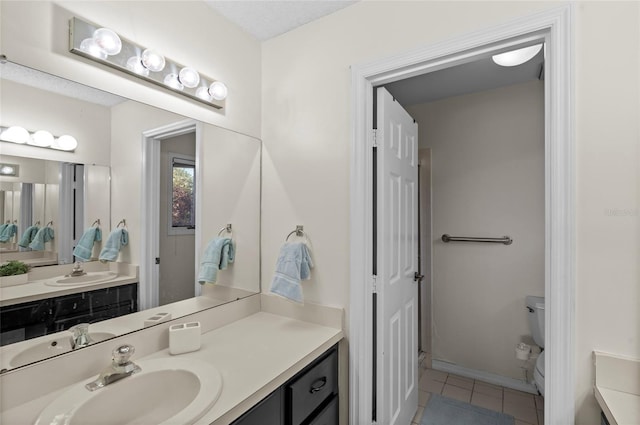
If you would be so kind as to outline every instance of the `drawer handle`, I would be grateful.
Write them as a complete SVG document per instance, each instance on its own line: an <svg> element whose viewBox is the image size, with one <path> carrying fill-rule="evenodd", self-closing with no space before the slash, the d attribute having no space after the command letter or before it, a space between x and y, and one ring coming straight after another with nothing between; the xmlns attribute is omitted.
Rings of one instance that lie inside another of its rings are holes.
<svg viewBox="0 0 640 425"><path fill-rule="evenodd" d="M326 384L327 382L327 377L323 377L319 379L312 383L311 388L309 392L312 394L321 391Z"/></svg>

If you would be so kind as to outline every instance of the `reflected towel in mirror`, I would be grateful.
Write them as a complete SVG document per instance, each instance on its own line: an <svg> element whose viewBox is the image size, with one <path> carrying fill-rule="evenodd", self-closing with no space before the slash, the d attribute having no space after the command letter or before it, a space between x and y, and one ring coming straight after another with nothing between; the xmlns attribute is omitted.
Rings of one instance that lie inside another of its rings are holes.
<svg viewBox="0 0 640 425"><path fill-rule="evenodd" d="M117 228L111 232L105 244L100 253L99 258L101 262L115 261L118 257L120 249L128 244L128 231L124 228Z"/></svg>
<svg viewBox="0 0 640 425"><path fill-rule="evenodd" d="M28 246L33 250L40 251L45 249L45 244L50 241L54 239L54 228L46 226L39 229L36 234L34 238Z"/></svg>
<svg viewBox="0 0 640 425"><path fill-rule="evenodd" d="M91 227L86 229L73 251L73 255L79 259L83 261L88 261L91 257L93 249L94 243L102 241L102 233L100 227Z"/></svg>
<svg viewBox="0 0 640 425"><path fill-rule="evenodd" d="M310 270L313 266L309 249L305 243L301 242L288 242L283 245L280 252L270 290L273 293L299 303L303 303L303 298L301 280L306 280L310 279Z"/></svg>
<svg viewBox="0 0 640 425"><path fill-rule="evenodd" d="M0 242L5 243L9 241L17 232L17 225L13 224L5 224L5 226L0 233Z"/></svg>
<svg viewBox="0 0 640 425"><path fill-rule="evenodd" d="M34 240L36 235L39 230L38 226L33 225L29 227L24 231L19 243L18 244L19 246L24 248L28 248L30 243Z"/></svg>
<svg viewBox="0 0 640 425"><path fill-rule="evenodd" d="M225 238L217 237L208 244L204 252L199 274L198 281L200 284L209 283L216 283L218 271L226 269L229 263L233 263L235 254L235 249L233 240L229 238Z"/></svg>

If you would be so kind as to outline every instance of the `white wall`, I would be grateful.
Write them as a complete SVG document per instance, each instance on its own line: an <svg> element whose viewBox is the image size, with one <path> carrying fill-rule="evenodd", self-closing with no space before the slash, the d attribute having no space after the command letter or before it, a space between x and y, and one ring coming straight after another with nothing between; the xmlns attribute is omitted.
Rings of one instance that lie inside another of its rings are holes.
<svg viewBox="0 0 640 425"><path fill-rule="evenodd" d="M268 288L278 251L284 237L297 224L303 224L313 241L316 266L312 280L303 283L306 301L348 307L349 269L349 163L351 132L350 65L382 58L491 26L553 6L559 3L529 2L387 2L363 1L263 44L263 120L262 135L264 144L263 221L263 287ZM640 320L637 306L640 293L637 259L640 255L638 229L638 175L640 171L638 119L639 33L640 21L639 4L631 2L584 2L575 7L575 66L577 223L576 384L577 420L578 424L598 424L598 417L591 387L593 374L590 356L593 348L640 358ZM607 216L604 210L609 208L624 209L631 212L623 216Z"/></svg>
<svg viewBox="0 0 640 425"><path fill-rule="evenodd" d="M433 358L515 379L523 379L522 362L515 359L514 346L529 334L525 299L526 295L544 296L544 84L536 80L530 82L405 108L419 124L419 146L432 148L433 275ZM439 238L445 233L457 236L475 236L498 237L509 235L514 241L513 245L491 244L445 243Z"/></svg>
<svg viewBox="0 0 640 425"><path fill-rule="evenodd" d="M257 41L215 12L203 2L184 1L1 1L0 6L0 50L12 61L152 105L157 105L179 114L189 116L204 122L220 125L258 137L260 133L260 46ZM230 90L226 108L220 112L147 83L68 52L68 21L73 15L112 29L124 37L141 45L156 47L173 60L196 68L206 75L225 82Z"/></svg>

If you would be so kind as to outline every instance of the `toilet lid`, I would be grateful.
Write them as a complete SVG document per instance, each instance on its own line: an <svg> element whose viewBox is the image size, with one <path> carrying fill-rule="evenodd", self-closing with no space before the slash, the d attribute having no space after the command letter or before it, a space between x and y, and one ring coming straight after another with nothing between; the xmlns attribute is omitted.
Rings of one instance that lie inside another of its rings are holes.
<svg viewBox="0 0 640 425"><path fill-rule="evenodd" d="M536 369L541 375L543 378L545 375L545 357L544 352L539 355L539 356L536 362Z"/></svg>

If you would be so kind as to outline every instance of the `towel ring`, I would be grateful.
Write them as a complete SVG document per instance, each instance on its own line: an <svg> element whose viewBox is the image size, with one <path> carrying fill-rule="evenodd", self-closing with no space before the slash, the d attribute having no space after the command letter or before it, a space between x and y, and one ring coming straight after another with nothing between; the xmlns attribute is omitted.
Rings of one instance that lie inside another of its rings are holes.
<svg viewBox="0 0 640 425"><path fill-rule="evenodd" d="M232 235L232 224L228 223L230 224L228 224L219 230L221 231L218 232L218 236L220 236L225 232L226 232L230 235Z"/></svg>
<svg viewBox="0 0 640 425"><path fill-rule="evenodd" d="M96 223L98 228L101 224L99 217L98 219L93 222L91 226L92 227L96 225Z"/></svg>
<svg viewBox="0 0 640 425"><path fill-rule="evenodd" d="M53 221L49 221L46 225L46 227L50 227L48 226L53 225Z"/></svg>
<svg viewBox="0 0 640 425"><path fill-rule="evenodd" d="M117 224L116 228L119 228L121 224L123 228L127 228L126 220L124 219L123 219Z"/></svg>
<svg viewBox="0 0 640 425"><path fill-rule="evenodd" d="M305 236L306 238L306 235L303 230L303 226L301 225L297 225L295 230L294 230L288 234L285 240L285 242L289 240L290 236L291 236L294 234L299 237Z"/></svg>

